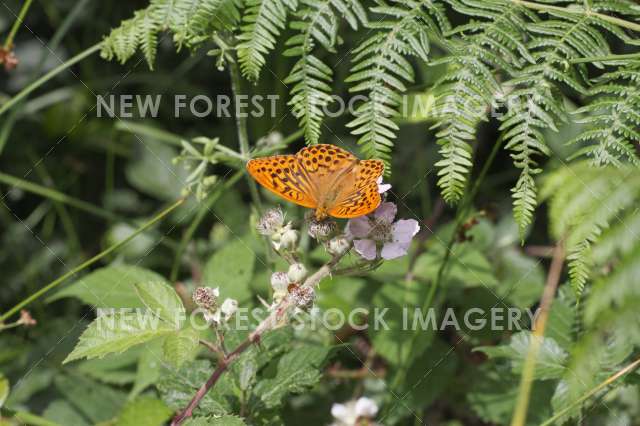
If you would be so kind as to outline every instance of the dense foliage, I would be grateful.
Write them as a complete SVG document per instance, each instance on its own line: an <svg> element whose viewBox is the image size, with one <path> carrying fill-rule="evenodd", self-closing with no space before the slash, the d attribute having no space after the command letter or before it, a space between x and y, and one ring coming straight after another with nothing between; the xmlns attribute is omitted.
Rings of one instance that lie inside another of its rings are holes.
<svg viewBox="0 0 640 426"><path fill-rule="evenodd" d="M8 1L0 17L2 78L0 101L1 221L0 424L68 425L101 424L164 424L184 411L200 386L215 377L184 425L351 424L337 415L336 403L374 401L357 421L381 424L513 425L536 424L627 425L639 423L640 266L640 7L634 0L178 0L55 2ZM389 218L384 241L354 234L355 224L340 221L330 229L308 218L305 210L260 189L244 170L249 158L293 152L324 142L385 163L386 200L397 205L399 221ZM383 246L399 236L396 226L408 217L422 228L405 256L386 256ZM199 115L188 103L197 96L233 95L231 114ZM239 115L237 95L274 96L275 114ZM373 239L382 251L369 260L358 240ZM132 117L109 100L133 94ZM240 308L259 310L247 329L239 326ZM317 320L354 317L356 325L334 328ZM154 113L135 96L160 100ZM517 311L518 329L499 327ZM468 314L473 311L485 326L469 327ZM377 327L379 309L386 309L385 327ZM184 96L186 107L178 115L177 96ZM142 323L130 310L147 315Z"/></svg>

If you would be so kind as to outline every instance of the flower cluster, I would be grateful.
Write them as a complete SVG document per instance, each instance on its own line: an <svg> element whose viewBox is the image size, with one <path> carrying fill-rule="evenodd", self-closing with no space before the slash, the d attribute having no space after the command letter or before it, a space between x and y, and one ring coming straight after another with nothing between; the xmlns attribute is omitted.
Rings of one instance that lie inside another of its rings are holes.
<svg viewBox="0 0 640 426"><path fill-rule="evenodd" d="M377 425L372 420L378 412L379 408L377 404L372 399L365 397L361 397L357 400L354 400L343 403L336 403L332 405L331 412L336 421L333 422L331 426L354 426L362 424L372 425L370 426Z"/></svg>
<svg viewBox="0 0 640 426"><path fill-rule="evenodd" d="M259 221L256 227L258 232L263 235L270 237L274 249L278 251L282 250L287 251L292 251L296 248L298 240L298 232L292 228L291 223L285 223L285 218L284 214L280 208L273 208L266 211Z"/></svg>
<svg viewBox="0 0 640 426"><path fill-rule="evenodd" d="M219 293L219 288L203 287L197 287L193 293L193 301L199 308L203 310L203 315L206 321L216 326L228 321L234 315L238 308L238 303L235 299L227 298L224 301L219 307L218 303Z"/></svg>

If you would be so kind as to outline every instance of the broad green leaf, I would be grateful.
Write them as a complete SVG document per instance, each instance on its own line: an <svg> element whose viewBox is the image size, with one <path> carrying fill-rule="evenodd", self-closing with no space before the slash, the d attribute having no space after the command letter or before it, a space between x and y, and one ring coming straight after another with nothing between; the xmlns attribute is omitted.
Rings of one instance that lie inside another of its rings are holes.
<svg viewBox="0 0 640 426"><path fill-rule="evenodd" d="M141 300L150 311L157 315L163 320L177 328L179 328L184 320L186 313L182 301L174 289L164 281L147 281L145 282L139 282L134 285L136 291Z"/></svg>
<svg viewBox="0 0 640 426"><path fill-rule="evenodd" d="M489 370L494 367L486 364L478 370L477 366L472 367L475 374L467 373L473 380L466 389L466 399L471 410L485 422L501 425L509 424L515 407L520 377L512 375L507 371ZM538 425L551 416L550 405L550 399L553 391L554 383L550 381L535 381L532 387L526 426Z"/></svg>
<svg viewBox="0 0 640 426"><path fill-rule="evenodd" d="M169 420L173 412L164 402L156 398L147 396L141 396L127 403L121 413L117 422L118 426L163 426L167 420Z"/></svg>
<svg viewBox="0 0 640 426"><path fill-rule="evenodd" d="M14 386L6 402L7 408L12 408L20 404L26 403L33 395L49 387L50 386L55 374L55 370L49 367L44 367L40 369L34 369L31 373L24 376L20 382L20 386Z"/></svg>
<svg viewBox="0 0 640 426"><path fill-rule="evenodd" d="M166 360L174 366L178 368L182 366L186 362L194 359L197 353L199 342L199 332L191 328L185 328L185 329L177 331L167 336L164 341L163 347L164 359Z"/></svg>
<svg viewBox="0 0 640 426"><path fill-rule="evenodd" d="M89 426L89 423L85 417L76 410L70 402L61 399L57 399L50 403L44 411L42 416L47 419L55 422L61 425Z"/></svg>
<svg viewBox="0 0 640 426"><path fill-rule="evenodd" d="M9 380L0 373L0 409L3 406L9 394L10 386Z"/></svg>
<svg viewBox="0 0 640 426"><path fill-rule="evenodd" d="M208 360L198 360L185 363L180 369L166 368L161 368L161 378L157 383L157 387L164 402L174 411L183 409L190 401L195 393L210 376L215 368ZM231 377L227 374L223 374L216 384L204 397L195 411L194 415L213 415L218 416L232 413L239 408L229 396L234 394L237 390ZM236 361L241 363L242 359Z"/></svg>
<svg viewBox="0 0 640 426"><path fill-rule="evenodd" d="M77 370L90 377L105 383L110 384L122 385L133 382L135 378L135 372L129 368L137 362L141 352L139 347L134 347L120 354L113 354L109 357L86 360L77 365Z"/></svg>
<svg viewBox="0 0 640 426"><path fill-rule="evenodd" d="M468 287L479 286L493 288L499 283L494 274L493 267L491 263L482 251L469 243L456 246L452 249L453 253L450 256L449 265L447 270L446 281L453 282ZM441 245L435 245L429 250L418 257L414 269L414 274L419 277L425 280L433 280L437 275L439 267L443 260L445 252Z"/></svg>
<svg viewBox="0 0 640 426"><path fill-rule="evenodd" d="M403 281L403 282L390 282L383 285L373 298L373 310L369 316L368 330L374 349L389 362L395 365L405 365L411 362L412 358L419 356L429 344L438 325L435 310L422 311L422 306L426 295L427 287L423 283Z"/></svg>
<svg viewBox="0 0 640 426"><path fill-rule="evenodd" d="M63 362L67 363L75 359L102 357L107 354L122 352L131 347L174 332L175 328L161 321L159 317L155 316L148 312L134 312L100 316L90 324L80 337L78 344Z"/></svg>
<svg viewBox="0 0 640 426"><path fill-rule="evenodd" d="M249 283L253 275L253 271L255 260L255 253L252 247L248 246L242 239L236 239L215 252L206 263L203 274L204 282L207 286L220 288L220 294L222 299L227 298L232 298L238 300L241 305L251 297L251 292Z"/></svg>
<svg viewBox="0 0 640 426"><path fill-rule="evenodd" d="M155 383L160 378L163 353L162 348L163 341L161 339L157 339L141 345L141 354L138 360L136 375L133 387L128 398L134 398L149 386Z"/></svg>
<svg viewBox="0 0 640 426"><path fill-rule="evenodd" d="M186 180L188 173L184 168L173 164L172 159L177 156L177 150L165 144L159 143L147 138L143 144L136 144L137 158L135 162L130 162L125 171L126 176L131 185L140 191L161 200L174 200L181 196L183 184Z"/></svg>
<svg viewBox="0 0 640 426"><path fill-rule="evenodd" d="M68 374L63 374L56 376L54 382L57 389L75 408L91 420L92 423L97 423L109 420L115 418L125 404L126 398L125 394L110 387L87 378L80 374L71 372Z"/></svg>
<svg viewBox="0 0 640 426"><path fill-rule="evenodd" d="M318 346L307 345L294 349L281 357L277 364L277 371L275 377L261 380L255 386L254 391L260 398L268 408L274 407L280 404L283 397L290 393L297 393L302 392L317 383L321 377L319 368L325 359L328 353L329 348Z"/></svg>
<svg viewBox="0 0 640 426"><path fill-rule="evenodd" d="M535 379L553 379L561 377L566 369L566 364L568 356L567 352L558 345L555 340L549 337L542 337L542 342L536 360L536 366L534 376ZM522 331L512 335L509 345L491 346L485 346L476 348L473 350L483 352L491 358L505 358L511 361L512 370L516 375L521 373L523 364L533 338L533 333L526 331Z"/></svg>
<svg viewBox="0 0 640 426"><path fill-rule="evenodd" d="M135 291L134 284L141 282L162 282L165 278L154 272L140 267L127 265L114 265L98 269L83 277L57 293L48 300L51 301L66 297L75 297L80 299L84 302L99 308L131 308L144 307Z"/></svg>
<svg viewBox="0 0 640 426"><path fill-rule="evenodd" d="M240 417L228 415L224 415L219 417L193 417L184 422L184 426L245 426L246 424Z"/></svg>

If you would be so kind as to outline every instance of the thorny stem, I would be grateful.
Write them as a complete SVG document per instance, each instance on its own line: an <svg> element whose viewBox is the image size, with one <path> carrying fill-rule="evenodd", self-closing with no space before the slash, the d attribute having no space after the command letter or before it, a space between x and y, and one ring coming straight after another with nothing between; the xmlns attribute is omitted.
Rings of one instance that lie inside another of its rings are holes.
<svg viewBox="0 0 640 426"><path fill-rule="evenodd" d="M294 301L290 295L286 295L280 303L273 308L269 316L260 323L252 333L235 349L219 361L218 365L207 381L200 387L185 409L175 416L170 426L179 426L188 418L192 416L193 412L200 402L231 364L247 349L253 344L259 342L265 333L277 327L285 319L288 312L294 305ZM308 277L302 285L302 287L313 289L317 287L321 280L330 275L333 268L346 253L335 256L328 262L321 267L312 275Z"/></svg>
<svg viewBox="0 0 640 426"><path fill-rule="evenodd" d="M22 24L30 6L31 6L32 0L26 0L23 5L7 37L3 46L5 50L10 50L13 45L13 41L18 30L21 24Z"/></svg>
<svg viewBox="0 0 640 426"><path fill-rule="evenodd" d="M557 243L554 249L552 261L540 305L540 313L535 322L531 340L524 363L517 399L516 406L512 420L511 426L522 426L525 424L535 369L536 360L541 346L549 313L561 275L565 254L563 240Z"/></svg>
<svg viewBox="0 0 640 426"><path fill-rule="evenodd" d="M100 260L128 243L142 233L160 221L185 202L185 198L180 198L175 202L147 222L126 238L111 246L79 265L69 271L26 298L5 313L0 318L0 322L4 322L8 318L15 313L32 302L36 300L49 291L79 272Z"/></svg>

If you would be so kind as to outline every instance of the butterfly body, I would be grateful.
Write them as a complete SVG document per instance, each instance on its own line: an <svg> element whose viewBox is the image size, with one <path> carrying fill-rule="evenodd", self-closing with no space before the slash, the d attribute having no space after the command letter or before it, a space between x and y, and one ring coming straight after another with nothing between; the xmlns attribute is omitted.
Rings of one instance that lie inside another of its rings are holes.
<svg viewBox="0 0 640 426"><path fill-rule="evenodd" d="M321 144L304 148L294 155L279 155L249 160L247 170L258 183L285 199L306 207L315 209L316 220L322 220L329 216L340 218L348 218L361 216L375 210L381 202L377 181L384 171L383 163L378 160L360 160L352 154L333 145Z"/></svg>

